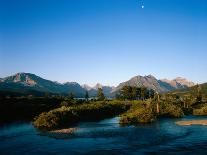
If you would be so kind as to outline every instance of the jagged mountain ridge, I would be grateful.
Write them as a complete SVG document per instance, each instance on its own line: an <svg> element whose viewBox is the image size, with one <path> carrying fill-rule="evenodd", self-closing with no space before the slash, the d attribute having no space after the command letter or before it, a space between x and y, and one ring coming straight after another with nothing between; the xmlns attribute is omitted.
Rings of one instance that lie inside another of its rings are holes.
<svg viewBox="0 0 207 155"><path fill-rule="evenodd" d="M161 81L169 84L174 87L178 89L182 88L191 87L195 85L194 83L187 80L187 79L180 77L178 77L172 80L164 79L161 80Z"/></svg>
<svg viewBox="0 0 207 155"><path fill-rule="evenodd" d="M84 96L85 92L85 88L84 90L78 83L74 82L68 82L63 84L44 79L34 74L28 73L18 73L16 74L2 79L1 83L0 84L0 90L11 90L12 88L10 87L12 83L16 85L13 85L13 89L16 89L17 92L19 87L20 88L19 91L22 91L22 88L33 90L43 92L47 92L59 94L61 93L63 94L67 94L70 92L74 93L77 97L82 96ZM9 87L6 87L7 86Z"/></svg>
<svg viewBox="0 0 207 155"><path fill-rule="evenodd" d="M113 92L114 87L112 86L104 86L99 83L96 84L96 85L89 90L89 95L93 97L97 96L98 88L101 88L102 89L104 94L105 94L105 96L109 97L113 97L112 90Z"/></svg>
<svg viewBox="0 0 207 155"><path fill-rule="evenodd" d="M146 75L148 76L136 76L127 81L122 83L118 85L114 91L115 92L119 91L122 87L126 85L131 86L144 87L148 87L146 88L152 89L160 93L162 93L170 91L177 89L183 89L189 87L194 86L194 83L187 80L183 78L179 78L181 77L171 80L166 80L168 79L160 80L156 79L155 77L151 75Z"/></svg>
<svg viewBox="0 0 207 155"><path fill-rule="evenodd" d="M162 93L178 89L182 89L190 87L194 85L194 83L180 77L176 78L177 79L169 80L165 79L161 80L156 79L155 77L151 75L145 76L136 76L125 82L121 83L116 87L107 86L103 86L99 83L93 87L91 87L87 85L86 84L82 86L76 82L67 82L62 84L60 83L44 79L34 74L28 73L17 73L15 75L3 78L0 78L0 91L5 91L26 92L28 89L28 92L42 92L39 94L46 92L57 94L67 94L70 92L74 93L76 97L83 97L85 96L85 92L88 91L90 97L96 97L98 88L102 88L104 93L107 97L113 97L123 86L128 85L130 86L145 87L152 89L158 92Z"/></svg>

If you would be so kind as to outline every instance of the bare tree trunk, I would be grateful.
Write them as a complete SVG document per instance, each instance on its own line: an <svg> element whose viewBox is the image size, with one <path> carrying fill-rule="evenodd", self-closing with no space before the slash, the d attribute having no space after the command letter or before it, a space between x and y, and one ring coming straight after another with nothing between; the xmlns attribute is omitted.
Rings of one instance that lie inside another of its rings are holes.
<svg viewBox="0 0 207 155"><path fill-rule="evenodd" d="M157 113L158 115L160 111L159 110L159 103L157 101Z"/></svg>
<svg viewBox="0 0 207 155"><path fill-rule="evenodd" d="M157 92L157 105L156 103L157 114L161 113L160 112L159 103L160 98L159 100L159 94Z"/></svg>

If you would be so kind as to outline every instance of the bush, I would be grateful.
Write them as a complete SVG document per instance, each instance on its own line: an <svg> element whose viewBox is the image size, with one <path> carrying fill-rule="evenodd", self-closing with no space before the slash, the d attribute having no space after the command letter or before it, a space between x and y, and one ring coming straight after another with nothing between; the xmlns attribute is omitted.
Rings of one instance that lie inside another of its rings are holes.
<svg viewBox="0 0 207 155"><path fill-rule="evenodd" d="M67 107L64 106L60 108L49 111L50 112L40 114L34 121L33 124L35 127L41 130L50 130L54 129L59 128L73 124L79 121L92 121L114 116L118 114L122 113L126 111L130 108L131 104L132 103L127 102L113 101L106 102L106 101L99 101L95 102L86 104L78 105Z"/></svg>
<svg viewBox="0 0 207 155"><path fill-rule="evenodd" d="M191 107L189 108L182 108L183 111L185 115L192 115L193 113L193 108Z"/></svg>
<svg viewBox="0 0 207 155"><path fill-rule="evenodd" d="M135 125L141 123L150 123L156 120L156 113L155 115L152 105L151 107L151 103L145 101L141 104L137 104L131 107L131 109L122 115L121 114L120 122L118 122L122 125Z"/></svg>
<svg viewBox="0 0 207 155"><path fill-rule="evenodd" d="M149 99L150 100L142 101L142 103L136 104L130 108L127 112L122 115L121 114L120 123L122 125L136 125L140 123L150 123L156 120L157 116L162 117L174 117L178 118L183 116L184 114L182 110L179 106L173 104L167 103L160 103L160 113L157 114L155 108L156 110L156 105L154 101Z"/></svg>
<svg viewBox="0 0 207 155"><path fill-rule="evenodd" d="M167 103L162 103L161 105L160 112L160 116L163 117L163 116L166 117L172 117L179 118L184 116L184 114L181 108L181 107L178 106L173 104Z"/></svg>
<svg viewBox="0 0 207 155"><path fill-rule="evenodd" d="M127 124L133 125L131 124L135 125L139 123L149 123L153 122L156 118L156 114L155 116L150 109L147 109L141 108L139 109L138 109L132 112L128 112L121 116L119 124L120 123L122 125L129 125Z"/></svg>
<svg viewBox="0 0 207 155"><path fill-rule="evenodd" d="M70 124L74 123L78 121L78 117L74 111L73 113L73 109L68 108L64 106L63 107L53 110L50 111L46 113L45 112L41 114L37 117L33 123L35 127L36 127L41 130L49 130L58 128L59 126L63 126L69 122L70 122Z"/></svg>
<svg viewBox="0 0 207 155"><path fill-rule="evenodd" d="M207 115L207 106L204 106L198 109L194 109L193 111L193 115L203 116Z"/></svg>

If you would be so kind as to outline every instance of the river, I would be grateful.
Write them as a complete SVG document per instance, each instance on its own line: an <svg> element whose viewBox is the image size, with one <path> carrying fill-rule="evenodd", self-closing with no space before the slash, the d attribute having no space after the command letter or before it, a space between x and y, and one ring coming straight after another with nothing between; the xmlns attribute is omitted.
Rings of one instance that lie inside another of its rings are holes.
<svg viewBox="0 0 207 155"><path fill-rule="evenodd" d="M97 122L90 122L80 123L75 126L79 129L71 136L54 135L42 133L36 130L31 123L25 123L21 122L0 126L0 154L11 155L25 154L29 155L54 154L126 154L207 154L207 126L198 125L188 126L179 126L174 123L179 120L203 119L207 119L207 117L200 117L188 116L181 119L162 119L152 124L124 127L120 127L118 123L118 117L104 120Z"/></svg>

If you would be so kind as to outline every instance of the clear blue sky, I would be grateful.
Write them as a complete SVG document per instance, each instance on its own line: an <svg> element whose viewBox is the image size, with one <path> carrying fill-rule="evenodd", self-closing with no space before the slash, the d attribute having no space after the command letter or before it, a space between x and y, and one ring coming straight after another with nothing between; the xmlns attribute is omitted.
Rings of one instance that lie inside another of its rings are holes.
<svg viewBox="0 0 207 155"><path fill-rule="evenodd" d="M146 75L151 74L159 78L167 78L171 79L178 76L182 76L196 82L207 82L207 0L0 0L0 77L4 77L19 72L31 72L44 78L61 82L72 81L76 81L81 84L85 83L94 84L98 82L109 85L114 85L127 80L133 76L138 75Z"/></svg>

